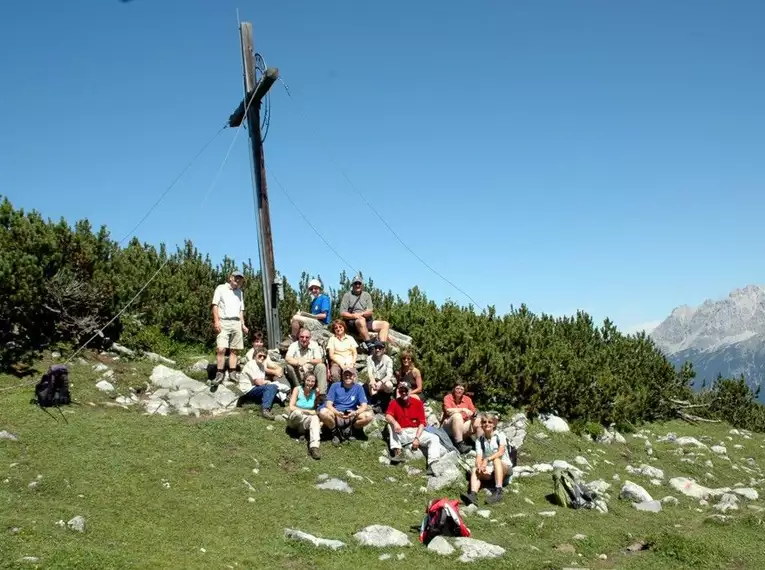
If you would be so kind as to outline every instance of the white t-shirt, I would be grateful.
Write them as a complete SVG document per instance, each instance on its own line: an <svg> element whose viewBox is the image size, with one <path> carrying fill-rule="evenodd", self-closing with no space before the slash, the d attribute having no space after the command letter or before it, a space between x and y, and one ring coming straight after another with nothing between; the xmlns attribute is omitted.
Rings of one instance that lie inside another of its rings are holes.
<svg viewBox="0 0 765 570"><path fill-rule="evenodd" d="M501 445L504 445L504 452L500 459L504 463L509 465L511 462L509 454L509 446L505 434L501 432L495 432L489 440L485 436L481 436L475 443L476 454L482 457L484 456L483 449L485 448L486 452L486 456L492 455L498 451Z"/></svg>
<svg viewBox="0 0 765 570"><path fill-rule="evenodd" d="M293 359L309 361L316 359L322 360L323 358L322 351L317 342L312 340L311 340L304 352L298 341L291 342L286 354L285 359Z"/></svg>
<svg viewBox="0 0 765 570"><path fill-rule="evenodd" d="M244 310L244 304L243 293L241 289L233 289L229 283L225 283L217 286L214 292L212 304L218 306L219 318L226 319L238 318Z"/></svg>
<svg viewBox="0 0 765 570"><path fill-rule="evenodd" d="M255 385L257 380L262 380L264 384L266 380L266 375L265 368L260 366L256 360L250 360L243 368L239 378L238 386L239 390L245 393L249 391Z"/></svg>
<svg viewBox="0 0 765 570"><path fill-rule="evenodd" d="M243 364L247 364L249 362L254 361L254 356L255 348L253 347L248 350L242 360ZM264 367L268 368L276 366L271 359L269 354L264 362Z"/></svg>

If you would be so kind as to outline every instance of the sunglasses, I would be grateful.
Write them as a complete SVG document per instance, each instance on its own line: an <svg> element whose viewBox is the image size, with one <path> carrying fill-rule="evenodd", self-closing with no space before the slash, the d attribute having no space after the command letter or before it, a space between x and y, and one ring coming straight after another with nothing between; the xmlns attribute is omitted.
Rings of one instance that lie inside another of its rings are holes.
<svg viewBox="0 0 765 570"><path fill-rule="evenodd" d="M264 360L266 359L266 355L258 355L256 358L259 360Z"/></svg>
<svg viewBox="0 0 765 570"><path fill-rule="evenodd" d="M311 337L309 336L299 336L300 340L310 340Z"/></svg>

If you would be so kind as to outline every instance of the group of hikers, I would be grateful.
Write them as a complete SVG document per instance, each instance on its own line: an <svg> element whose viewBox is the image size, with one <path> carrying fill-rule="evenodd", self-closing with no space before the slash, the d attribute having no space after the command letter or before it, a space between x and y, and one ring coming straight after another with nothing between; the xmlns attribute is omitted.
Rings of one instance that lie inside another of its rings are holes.
<svg viewBox="0 0 765 570"><path fill-rule="evenodd" d="M409 349L401 352L398 370L386 352L390 327L388 322L374 319L372 299L360 276L354 277L350 290L342 296L338 320L331 321L331 302L318 279L309 280L308 291L312 299L309 313L302 314L328 327L332 333L323 349L299 318L293 319L282 366L271 360L261 332L253 333L252 346L240 361L238 355L244 348L244 338L249 332L244 322L243 273L233 270L227 282L216 287L212 301L213 324L216 331L216 367L208 382L213 393L228 379L241 393L236 406L252 403L260 404L262 417L274 421L273 405L277 402L289 410L286 427L293 433L308 439L308 455L319 460L322 431L327 432L335 446L353 439L367 439L363 429L375 419L375 413L385 413L391 464L403 463L402 448L424 449L428 476L436 476L434 466L446 450L454 449L463 455L475 449L476 457L465 502L477 502L477 493L484 484L492 489L486 503L498 502L512 473L511 450L505 435L497 430L497 415L478 413L463 384L458 382L444 398L442 416L429 424L425 412L422 376ZM361 380L357 371L357 357L360 351L367 354ZM467 445L466 440L474 440L474 446Z"/></svg>

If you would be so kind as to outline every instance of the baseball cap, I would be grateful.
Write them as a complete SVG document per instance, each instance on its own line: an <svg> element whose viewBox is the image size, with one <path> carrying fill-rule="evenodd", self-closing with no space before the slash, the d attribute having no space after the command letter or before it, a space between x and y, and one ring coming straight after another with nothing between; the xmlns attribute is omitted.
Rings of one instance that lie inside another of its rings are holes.
<svg viewBox="0 0 765 570"><path fill-rule="evenodd" d="M385 348L385 343L378 338L368 344L368 346L373 347L371 348L380 347Z"/></svg>
<svg viewBox="0 0 765 570"><path fill-rule="evenodd" d="M356 275L353 279L351 284L358 283L356 282L364 284L363 283L363 281L360 275Z"/></svg>
<svg viewBox="0 0 765 570"><path fill-rule="evenodd" d="M231 273L231 275L234 277L241 277L243 278L244 276L242 272L238 270L236 270Z"/></svg>
<svg viewBox="0 0 765 570"><path fill-rule="evenodd" d="M350 374L356 375L356 369L353 367L348 366L348 367L343 368L342 372L343 374L348 373L352 373Z"/></svg>
<svg viewBox="0 0 765 570"><path fill-rule="evenodd" d="M406 381L400 381L397 386L397 390L403 388L405 388L407 392L411 390L410 382Z"/></svg>
<svg viewBox="0 0 765 570"><path fill-rule="evenodd" d="M308 283L307 288L310 289L310 288L315 286L321 289L323 287L322 286L321 282L317 279L311 279Z"/></svg>

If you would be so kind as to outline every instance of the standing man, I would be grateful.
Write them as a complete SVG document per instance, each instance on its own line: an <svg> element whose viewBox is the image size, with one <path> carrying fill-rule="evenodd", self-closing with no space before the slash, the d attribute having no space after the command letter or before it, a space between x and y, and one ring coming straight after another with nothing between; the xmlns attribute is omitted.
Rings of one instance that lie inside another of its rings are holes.
<svg viewBox="0 0 765 570"><path fill-rule="evenodd" d="M240 373L236 372L238 351L243 350L243 334L248 334L248 329L244 323L244 299L242 288L244 277L242 272L234 270L230 275L227 283L217 286L214 292L212 303L213 326L217 334L216 344L217 360L217 375L210 385L216 387L224 381L224 362L226 349L229 349L229 373L231 380L238 381Z"/></svg>
<svg viewBox="0 0 765 570"><path fill-rule="evenodd" d="M322 283L317 279L311 279L308 284L308 290L312 299L310 307L310 312L312 317L324 325L328 325L331 320L331 301L329 297L326 293L322 293ZM302 325L301 321L297 319L293 319L291 323L291 333L290 338L293 342L298 339L299 332Z"/></svg>
<svg viewBox="0 0 765 570"><path fill-rule="evenodd" d="M311 374L315 375L315 382L318 387L318 393L324 396L327 392L327 369L323 359L322 350L316 341L312 340L310 331L302 327L298 333L298 339L289 346L285 358L287 365L287 376L293 388L302 385L306 375Z"/></svg>
<svg viewBox="0 0 765 570"><path fill-rule="evenodd" d="M361 348L368 352L369 348L367 344L370 338L370 331L379 332L379 339L383 342L387 342L389 327L389 323L385 321L377 321L373 319L373 303L370 293L363 290L363 283L360 275L353 278L351 290L343 295L340 306L340 315L345 321L351 333L355 331L362 340Z"/></svg>

